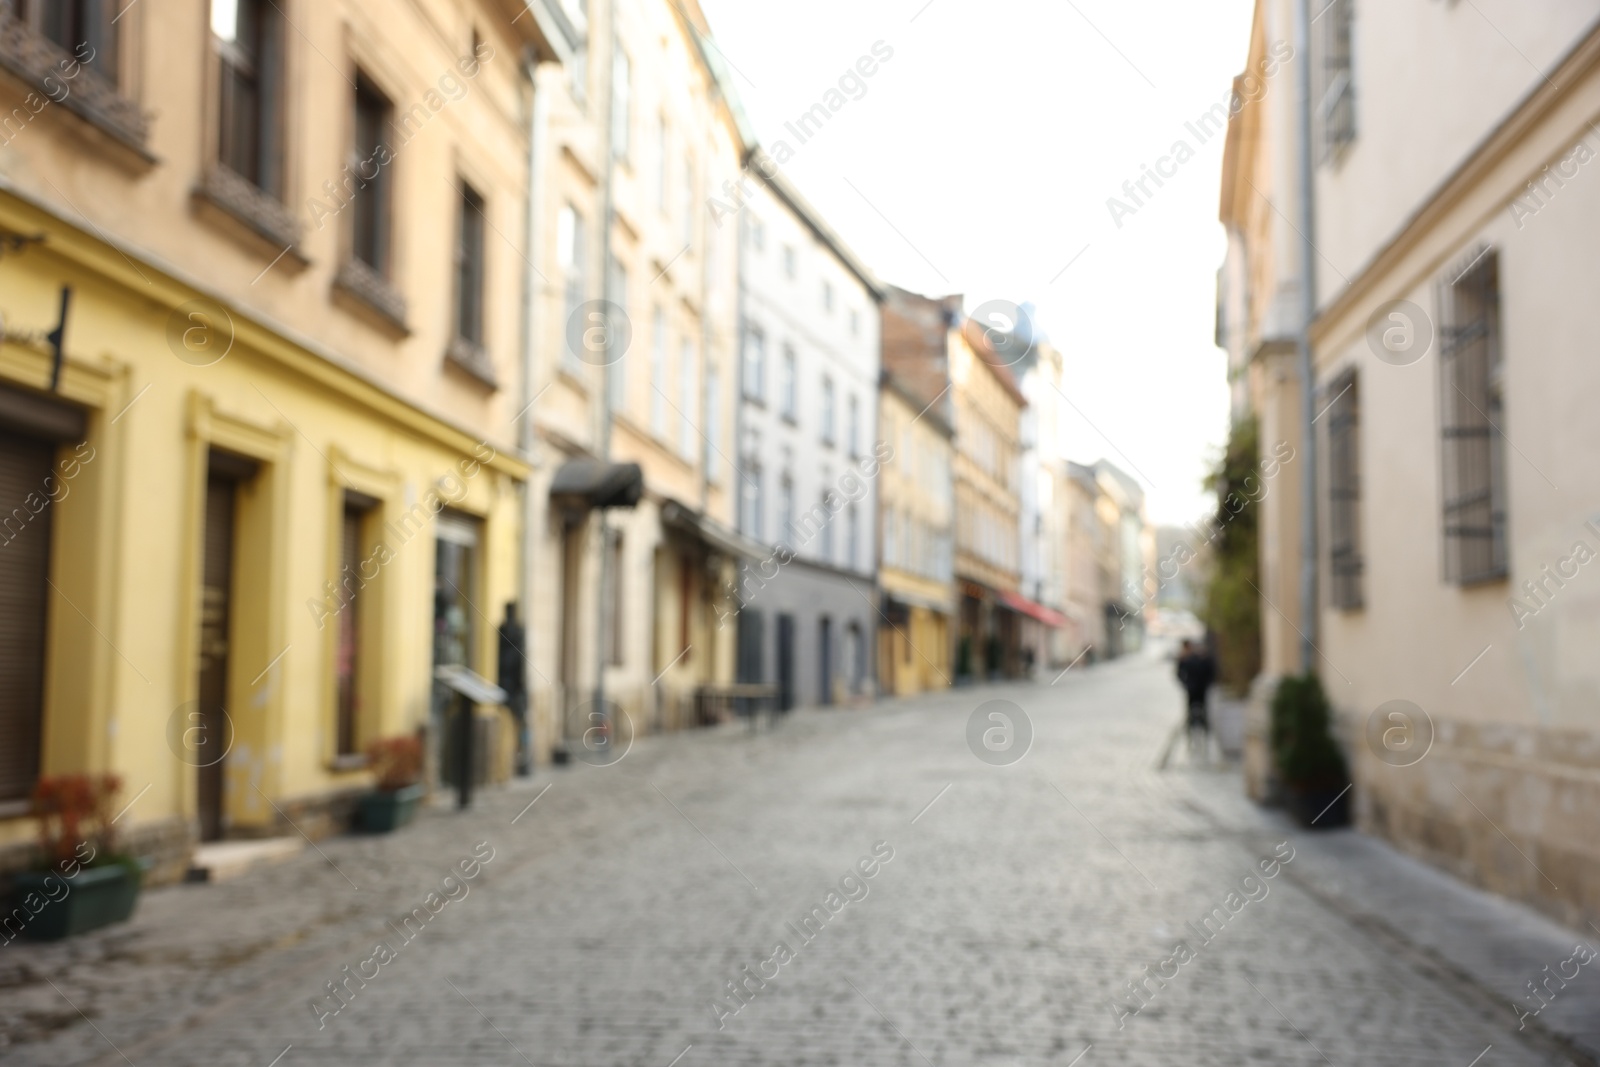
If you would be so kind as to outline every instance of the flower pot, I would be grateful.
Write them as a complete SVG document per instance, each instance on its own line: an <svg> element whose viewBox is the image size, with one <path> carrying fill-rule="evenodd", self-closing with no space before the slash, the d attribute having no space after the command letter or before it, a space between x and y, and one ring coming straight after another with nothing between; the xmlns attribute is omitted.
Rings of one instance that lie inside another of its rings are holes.
<svg viewBox="0 0 1600 1067"><path fill-rule="evenodd" d="M375 791L361 797L359 809L359 824L364 831L375 833L391 832L409 823L414 817L419 802L426 792L425 786L419 783L391 791Z"/></svg>
<svg viewBox="0 0 1600 1067"><path fill-rule="evenodd" d="M1290 814L1300 825L1309 829L1328 829L1348 826L1350 822L1350 793L1348 785L1321 787L1311 787L1286 784L1283 789L1286 806Z"/></svg>
<svg viewBox="0 0 1600 1067"><path fill-rule="evenodd" d="M48 941L59 940L129 919L134 910L142 881L142 868L134 862L120 862L82 870L72 877L52 873L24 872L14 876L13 918L20 911L31 916L21 932L27 939ZM36 914L32 914L32 905L44 904Z"/></svg>

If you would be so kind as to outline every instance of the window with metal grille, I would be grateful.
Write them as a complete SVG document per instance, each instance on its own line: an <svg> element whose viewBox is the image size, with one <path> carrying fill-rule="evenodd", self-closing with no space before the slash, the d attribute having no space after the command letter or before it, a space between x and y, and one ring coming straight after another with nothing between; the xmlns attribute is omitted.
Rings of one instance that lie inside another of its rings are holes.
<svg viewBox="0 0 1600 1067"><path fill-rule="evenodd" d="M277 9L262 0L211 0L211 22L213 37L220 61L218 158L223 165L267 194L281 196L281 29Z"/></svg>
<svg viewBox="0 0 1600 1067"><path fill-rule="evenodd" d="M1504 577L1507 571L1505 447L1500 317L1497 255L1485 249L1445 285L1440 298L1445 319L1441 357L1441 406L1444 561L1446 578L1464 585Z"/></svg>
<svg viewBox="0 0 1600 1067"><path fill-rule="evenodd" d="M1335 609L1352 610L1364 607L1363 581L1364 563L1361 535L1360 422L1360 392L1358 374L1352 369L1334 380L1330 388L1333 398L1327 409L1328 497L1330 564L1330 600Z"/></svg>
<svg viewBox="0 0 1600 1067"><path fill-rule="evenodd" d="M1320 64L1321 86L1318 118L1324 159L1329 158L1356 137L1356 97L1354 83L1354 0L1331 0L1316 19L1320 26Z"/></svg>

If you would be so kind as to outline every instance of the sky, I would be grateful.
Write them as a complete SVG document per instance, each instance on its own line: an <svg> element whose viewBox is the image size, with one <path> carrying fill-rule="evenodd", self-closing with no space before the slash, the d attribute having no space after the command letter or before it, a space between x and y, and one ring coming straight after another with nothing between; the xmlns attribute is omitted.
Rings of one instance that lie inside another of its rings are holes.
<svg viewBox="0 0 1600 1067"><path fill-rule="evenodd" d="M1200 483L1227 435L1226 355L1214 346L1215 280L1227 246L1217 215L1223 137L1202 144L1185 126L1224 98L1245 63L1252 4L1247 0L850 0L700 0L747 111L769 153L783 140L794 153L783 170L850 246L885 281L928 294L964 293L969 309L990 298L1037 305L1039 323L1064 355L1068 458L1087 463L1106 457L1143 482L1153 523L1190 523L1214 509ZM821 131L802 143L788 128L876 48L880 62ZM1107 203L1156 161L1186 140L1195 153L1132 214L1113 214Z"/></svg>

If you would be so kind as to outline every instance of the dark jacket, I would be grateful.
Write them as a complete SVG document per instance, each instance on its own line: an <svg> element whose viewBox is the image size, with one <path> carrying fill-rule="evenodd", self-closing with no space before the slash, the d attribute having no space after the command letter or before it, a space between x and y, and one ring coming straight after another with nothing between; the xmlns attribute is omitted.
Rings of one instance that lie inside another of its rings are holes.
<svg viewBox="0 0 1600 1067"><path fill-rule="evenodd" d="M1191 701L1200 701L1204 699L1209 688L1214 684L1216 673L1215 661L1208 651L1199 650L1179 658L1176 671L1178 680L1187 693Z"/></svg>

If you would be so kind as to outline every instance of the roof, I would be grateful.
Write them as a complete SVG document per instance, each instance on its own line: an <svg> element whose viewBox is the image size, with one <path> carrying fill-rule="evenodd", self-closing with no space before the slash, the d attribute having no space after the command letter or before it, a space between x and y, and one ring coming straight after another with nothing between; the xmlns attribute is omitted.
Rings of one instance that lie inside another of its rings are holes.
<svg viewBox="0 0 1600 1067"><path fill-rule="evenodd" d="M888 285L886 298L881 308L881 377L885 385L895 390L948 433L953 434L952 402L949 396L951 382L948 355L948 332L953 315L958 314L962 299L959 295L933 299Z"/></svg>
<svg viewBox="0 0 1600 1067"><path fill-rule="evenodd" d="M779 167L759 144L752 144L745 156L746 171L765 183L797 216L816 237L827 246L845 267L861 281L875 300L881 304L888 297L888 289L855 254L812 205L804 198Z"/></svg>
<svg viewBox="0 0 1600 1067"><path fill-rule="evenodd" d="M989 340L983 326L970 318L964 318L962 327L964 339L983 363L987 365L1005 390L1024 408L1029 404L1018 384L1016 377L1011 368L996 352Z"/></svg>

